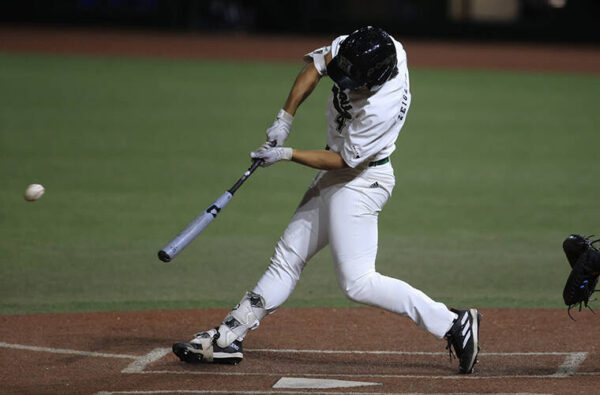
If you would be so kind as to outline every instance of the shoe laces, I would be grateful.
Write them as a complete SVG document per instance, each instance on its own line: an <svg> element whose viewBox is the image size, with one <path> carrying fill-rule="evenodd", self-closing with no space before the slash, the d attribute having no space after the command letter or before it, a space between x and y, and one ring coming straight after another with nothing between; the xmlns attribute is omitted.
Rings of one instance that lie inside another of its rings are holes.
<svg viewBox="0 0 600 395"><path fill-rule="evenodd" d="M457 358L456 354L453 352L452 345L452 341L451 337L447 337L447 344L445 348L449 353L449 357L450 361Z"/></svg>
<svg viewBox="0 0 600 395"><path fill-rule="evenodd" d="M215 340L219 338L218 326L217 328L212 329L205 331L200 332L195 334L194 337L197 338L210 338L213 340Z"/></svg>
<svg viewBox="0 0 600 395"><path fill-rule="evenodd" d="M457 347L454 342L462 331L464 325L460 324L460 314L454 321L452 326L446 335L447 344L445 348L449 352L449 356L450 360L460 358L461 351L457 349Z"/></svg>

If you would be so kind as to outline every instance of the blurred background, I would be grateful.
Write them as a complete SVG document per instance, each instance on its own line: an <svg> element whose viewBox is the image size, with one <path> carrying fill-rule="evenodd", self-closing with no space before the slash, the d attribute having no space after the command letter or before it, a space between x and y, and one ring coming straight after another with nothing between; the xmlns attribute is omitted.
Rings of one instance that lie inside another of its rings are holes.
<svg viewBox="0 0 600 395"><path fill-rule="evenodd" d="M600 20L600 2L596 0L368 0L317 0L295 1L261 0L22 0L18 1L3 1L0 7L0 21L7 23L65 24L69 25L131 27L193 32L233 31L248 33L283 33L322 34L346 32L367 21L402 37L419 37L443 39L466 39L522 40L599 43L600 33L597 25Z"/></svg>
<svg viewBox="0 0 600 395"><path fill-rule="evenodd" d="M397 180L396 188L379 219L378 271L407 282L450 306L564 308L561 292L570 269L560 244L571 233L600 233L600 185L597 180L600 114L597 105L600 94L600 0L329 0L283 1L265 0L24 0L0 2L0 314L63 311L127 310L169 308L225 308L234 306L264 271L274 247L316 171L289 163L258 170L213 224L169 265L156 258L156 252L238 178L251 162L247 153L264 142L266 128L272 123L302 65L302 55L364 24L380 25L400 40L407 51L413 102L392 158ZM312 259L286 306L353 306L338 288L327 248ZM298 112L288 143L298 149L324 147L324 111L333 83L325 77ZM43 183L47 193L33 204L22 199L26 185Z"/></svg>

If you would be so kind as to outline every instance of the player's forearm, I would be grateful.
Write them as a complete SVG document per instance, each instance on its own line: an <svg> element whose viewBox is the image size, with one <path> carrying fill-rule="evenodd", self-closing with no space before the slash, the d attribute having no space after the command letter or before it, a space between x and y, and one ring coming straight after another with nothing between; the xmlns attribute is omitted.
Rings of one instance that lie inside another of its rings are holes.
<svg viewBox="0 0 600 395"><path fill-rule="evenodd" d="M309 64L300 72L295 81L284 105L283 109L291 115L295 115L297 109L300 105L312 92L318 83L321 77L317 71L313 64Z"/></svg>
<svg viewBox="0 0 600 395"><path fill-rule="evenodd" d="M335 152L323 150L296 150L294 149L292 153L292 161L314 168L322 170L332 170L344 168L347 168L348 166L340 155Z"/></svg>

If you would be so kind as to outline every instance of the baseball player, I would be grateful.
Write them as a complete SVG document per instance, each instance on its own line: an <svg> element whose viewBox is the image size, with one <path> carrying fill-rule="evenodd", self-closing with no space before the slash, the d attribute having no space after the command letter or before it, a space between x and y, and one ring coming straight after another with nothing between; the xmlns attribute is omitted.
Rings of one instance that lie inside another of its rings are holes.
<svg viewBox="0 0 600 395"><path fill-rule="evenodd" d="M411 97L406 54L401 44L381 29L368 26L334 39L331 44L304 55L305 66L296 79L283 107L267 132L267 142L252 153L251 158L262 159L265 167L280 161L291 161L320 170L309 187L284 233L277 244L269 266L256 285L225 318L218 328L199 333L190 343L174 343L173 351L182 361L236 363L243 359L242 342L248 331L257 328L261 320L284 303L294 289L307 262L326 245L330 246L338 283L347 297L356 302L378 307L406 316L439 339L446 338L450 355L453 348L460 362L459 373L472 373L479 350L479 325L481 316L476 309L451 310L403 281L379 274L375 268L378 239L378 215L391 195L395 182L390 156L395 149L395 143L405 121L411 102ZM327 144L325 150L298 150L284 146L298 108L325 75L334 81L326 108Z"/></svg>

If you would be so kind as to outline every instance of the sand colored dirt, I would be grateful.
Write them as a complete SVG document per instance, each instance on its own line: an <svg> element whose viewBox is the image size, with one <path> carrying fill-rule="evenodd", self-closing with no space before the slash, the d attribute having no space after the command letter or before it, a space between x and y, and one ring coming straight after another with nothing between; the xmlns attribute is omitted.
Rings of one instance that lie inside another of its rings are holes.
<svg viewBox="0 0 600 395"><path fill-rule="evenodd" d="M301 56L311 50L330 43L333 37L219 35L184 34L129 31L16 27L0 27L0 52L29 52L63 54L117 55L201 59L254 60L300 62ZM506 70L600 73L600 46L517 44L497 43L452 42L407 40L397 37L403 44L408 53L409 67L431 67Z"/></svg>
<svg viewBox="0 0 600 395"><path fill-rule="evenodd" d="M482 351L475 373L467 376L457 375L457 361L449 359L444 343L418 328L410 320L375 308L358 307L354 308L283 308L265 319L258 330L250 333L244 343L246 359L236 366L204 364L190 365L181 362L168 350L173 342L189 340L195 331L212 327L223 318L227 310L199 310L46 314L0 316L0 387L4 393L95 393L103 391L210 390L226 392L273 391L272 386L282 377L307 378L324 378L375 383L376 386L335 389L330 391L368 393L514 393L595 394L600 386L600 319L589 311L576 314L577 321L570 321L565 310L497 309L482 309L483 317L480 334ZM143 364L143 359L156 349L163 349L157 359ZM130 368L135 361L142 361L139 370Z"/></svg>

